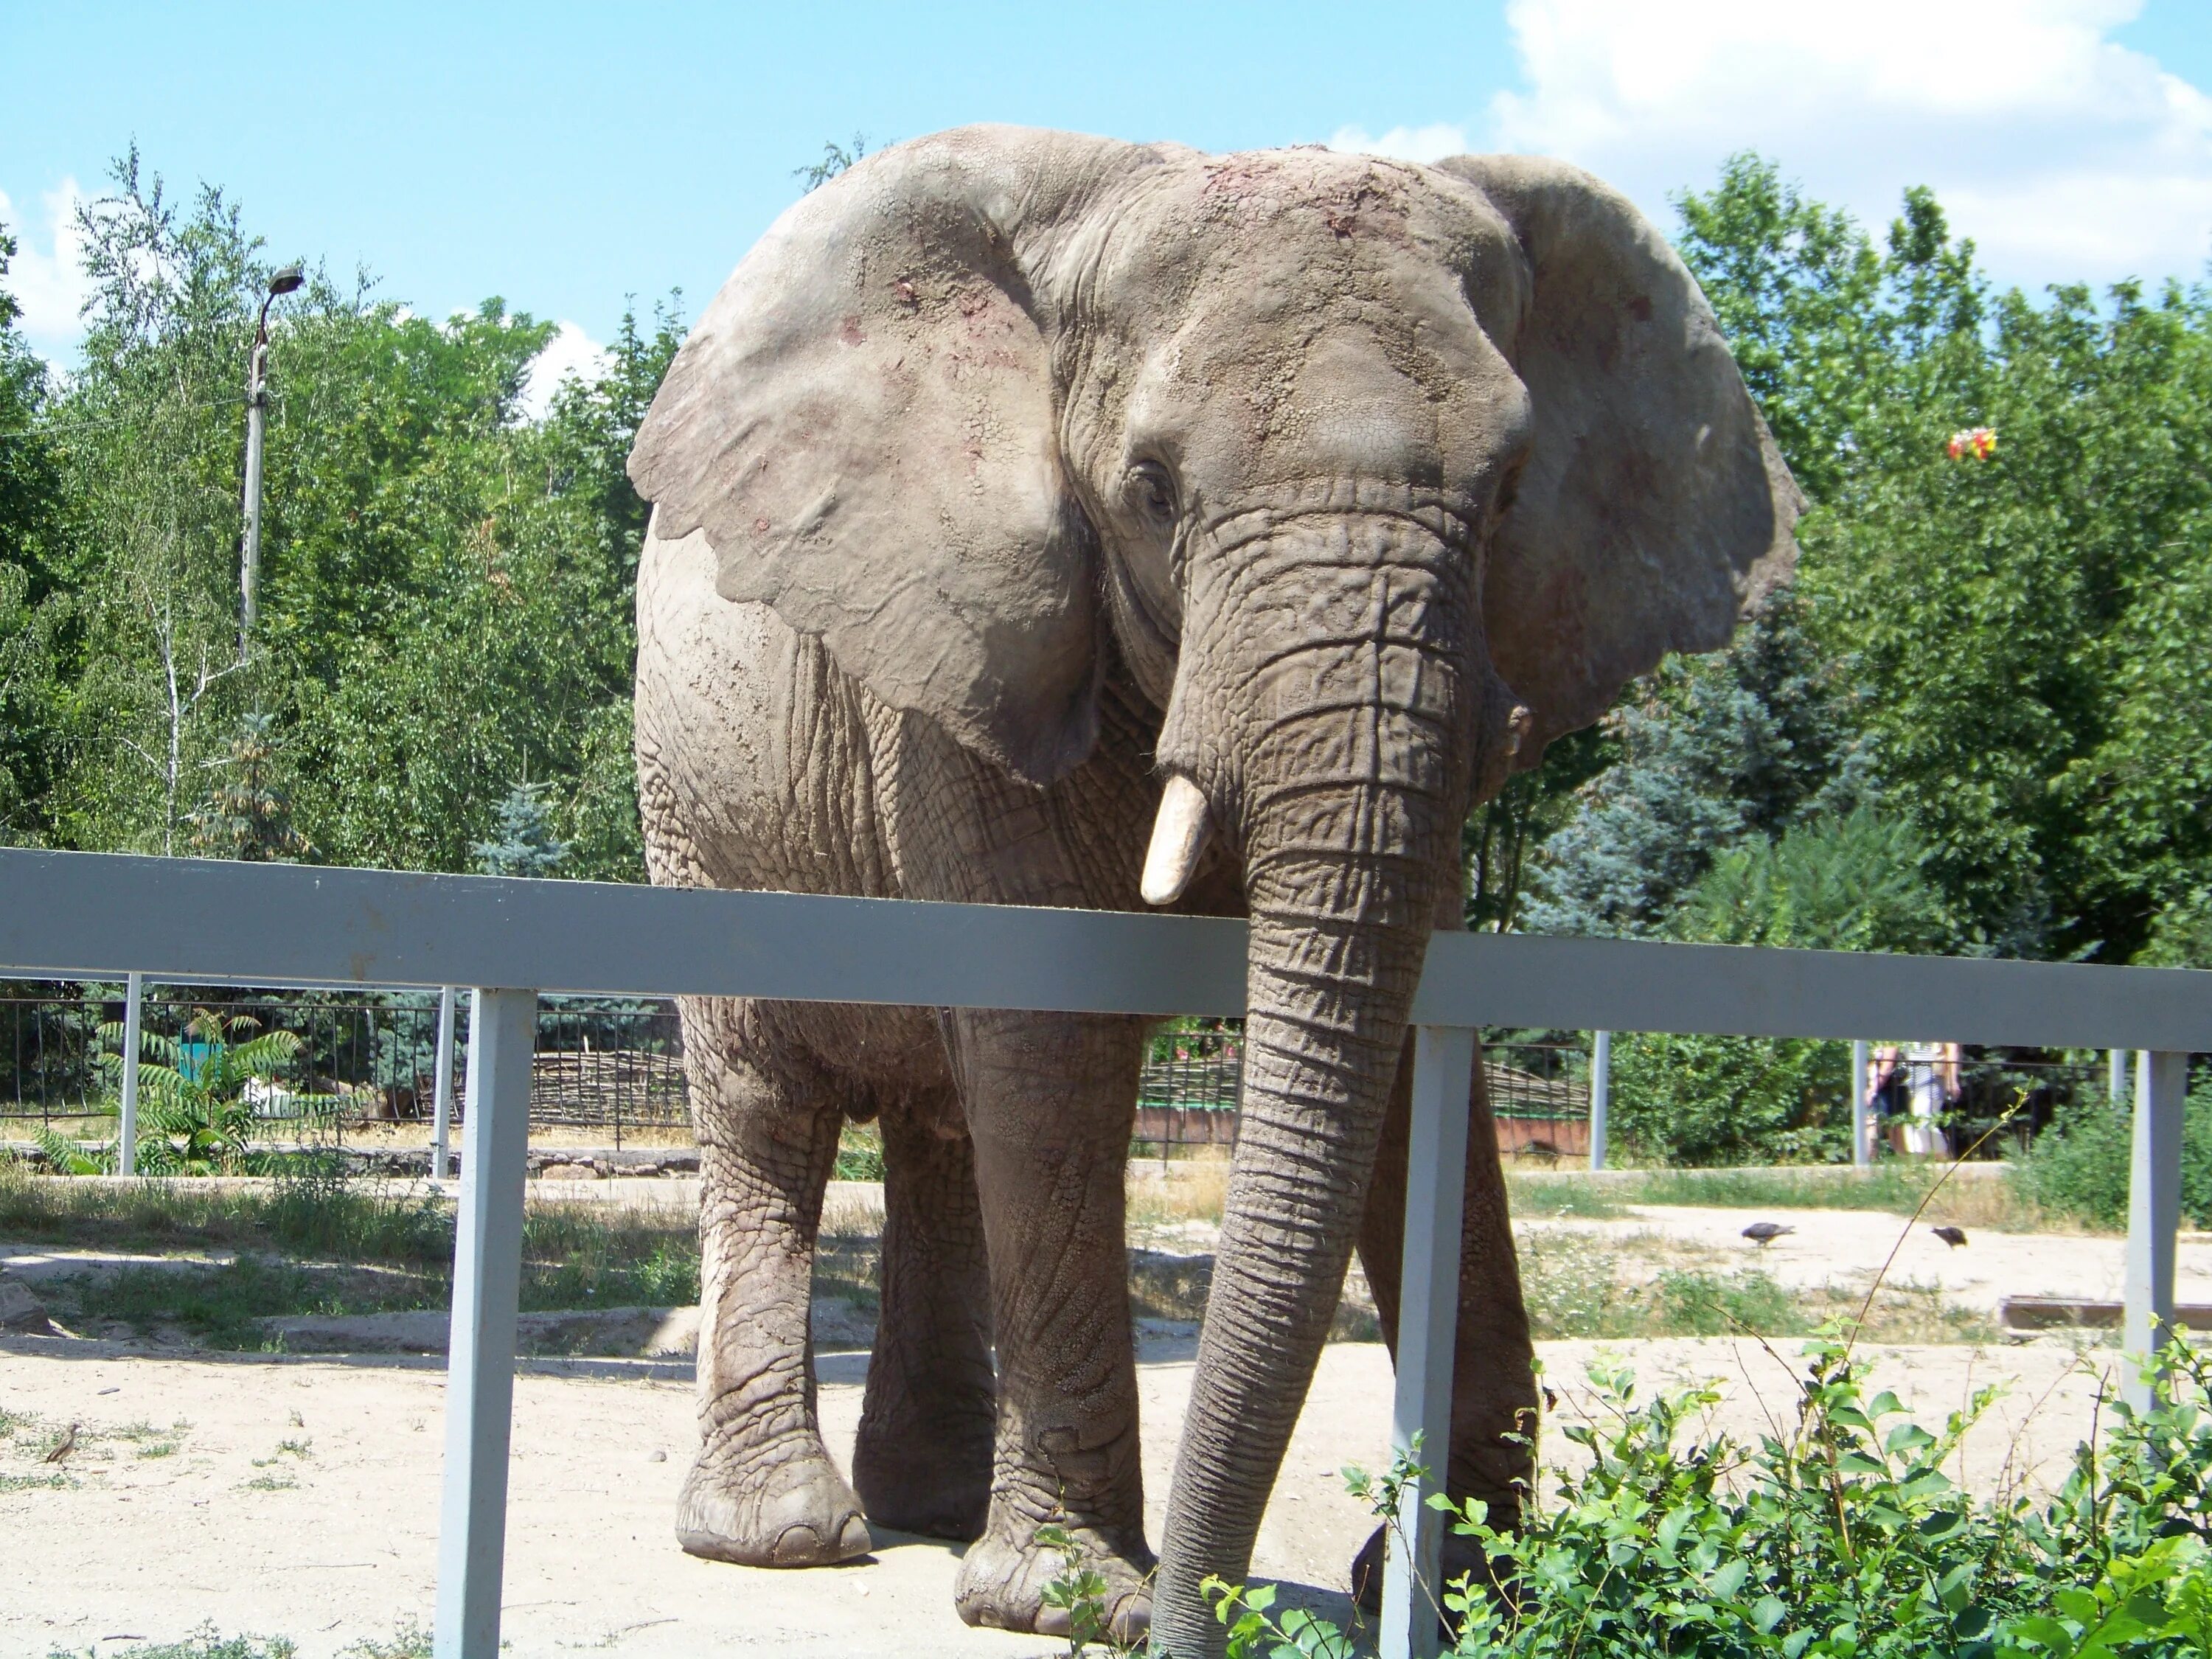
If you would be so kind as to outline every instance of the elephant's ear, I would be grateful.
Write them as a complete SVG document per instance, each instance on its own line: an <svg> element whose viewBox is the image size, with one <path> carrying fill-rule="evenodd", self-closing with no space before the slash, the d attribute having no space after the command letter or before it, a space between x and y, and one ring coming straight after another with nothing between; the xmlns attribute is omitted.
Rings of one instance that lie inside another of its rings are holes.
<svg viewBox="0 0 2212 1659"><path fill-rule="evenodd" d="M1468 155L1443 161L1439 168L1477 185L1516 231L1533 277L1529 307L1509 352L1531 399L1534 424L1530 452L1512 504L1503 516L1485 577L1488 645L1500 673L1534 712L1535 744L1523 745L1522 764L1532 764L1546 742L1598 719L1626 682L1650 670L1667 652L1717 649L1795 566L1794 524L1802 501L1693 279L1659 234L1626 198L1583 172L1546 158Z"/></svg>
<svg viewBox="0 0 2212 1659"><path fill-rule="evenodd" d="M1147 154L1128 145L1004 128L977 128L906 143L868 159L793 205L738 267L676 356L640 432L629 467L665 541L702 529L718 557L718 589L726 599L768 602L793 629L821 636L841 665L889 705L934 717L960 742L1036 783L1055 779L1082 759L1096 737L1098 629L1088 531L1061 472L1051 357L1054 321L1022 255L1054 240L1053 226L1105 177Z"/></svg>

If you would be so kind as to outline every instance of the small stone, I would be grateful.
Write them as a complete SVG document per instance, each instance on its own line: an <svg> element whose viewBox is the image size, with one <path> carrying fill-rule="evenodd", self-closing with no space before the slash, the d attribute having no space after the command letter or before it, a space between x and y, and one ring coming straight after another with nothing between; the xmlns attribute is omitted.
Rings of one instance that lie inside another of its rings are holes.
<svg viewBox="0 0 2212 1659"><path fill-rule="evenodd" d="M21 1282L0 1277L0 1329L14 1334L52 1334L54 1330L43 1304Z"/></svg>
<svg viewBox="0 0 2212 1659"><path fill-rule="evenodd" d="M664 1463L668 1460L665 1449L656 1449L649 1454L647 1461L655 1463Z"/></svg>

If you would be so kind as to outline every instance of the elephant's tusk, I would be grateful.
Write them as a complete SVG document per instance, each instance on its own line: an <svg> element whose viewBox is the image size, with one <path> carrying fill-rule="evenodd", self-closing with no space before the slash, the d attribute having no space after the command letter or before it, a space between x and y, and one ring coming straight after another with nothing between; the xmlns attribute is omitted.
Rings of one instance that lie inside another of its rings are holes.
<svg viewBox="0 0 2212 1659"><path fill-rule="evenodd" d="M1140 890L1146 903L1160 907L1176 902L1188 884L1207 840L1210 827L1206 798L1191 780L1178 774L1169 776L1160 802L1141 878Z"/></svg>

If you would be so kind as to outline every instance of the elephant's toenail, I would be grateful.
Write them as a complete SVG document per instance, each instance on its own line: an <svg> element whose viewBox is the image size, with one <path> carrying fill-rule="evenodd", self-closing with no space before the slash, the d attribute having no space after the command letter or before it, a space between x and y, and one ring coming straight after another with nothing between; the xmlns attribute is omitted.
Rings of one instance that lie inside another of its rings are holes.
<svg viewBox="0 0 2212 1659"><path fill-rule="evenodd" d="M809 1564L820 1559L819 1536L811 1525L800 1524L788 1527L779 1534L771 1553L772 1558L778 1565L788 1565Z"/></svg>

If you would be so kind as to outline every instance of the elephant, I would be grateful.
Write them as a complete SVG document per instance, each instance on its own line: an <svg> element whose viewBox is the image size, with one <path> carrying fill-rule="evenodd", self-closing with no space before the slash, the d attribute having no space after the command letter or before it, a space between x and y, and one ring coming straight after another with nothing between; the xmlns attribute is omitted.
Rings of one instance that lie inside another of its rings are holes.
<svg viewBox="0 0 2212 1659"><path fill-rule="evenodd" d="M955 1601L969 1624L1064 1632L1042 1593L1062 1564L1036 1533L1058 1521L1105 1578L1115 1629L1185 1659L1223 1651L1201 1580L1239 1581L1355 1249L1393 1332L1407 1154L1408 1010L1432 931L1462 925L1462 825L1470 810L1671 652L1716 649L1792 570L1798 495L1694 280L1633 205L1582 171L1532 156L1464 156L1427 166L1306 148L1231 155L985 125L890 147L802 198L748 253L679 349L638 432L629 470L653 514L638 571L635 754L650 877L663 884L1243 916L1249 935L1241 1127L1158 1558L1146 1540L1122 1205L1145 1023L1133 1018L690 999L680 1008L702 1173L699 1451L679 1498L679 1540L696 1556L765 1565L830 1565L866 1553L875 1526L965 1541ZM1535 1390L1500 1165L1475 1099L1448 1487L1515 1512ZM808 1330L811 1254L843 1121L879 1119L886 1166L880 1319L848 1484L823 1447Z"/></svg>

